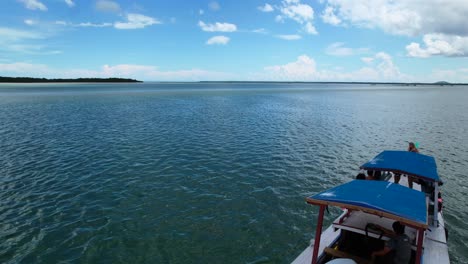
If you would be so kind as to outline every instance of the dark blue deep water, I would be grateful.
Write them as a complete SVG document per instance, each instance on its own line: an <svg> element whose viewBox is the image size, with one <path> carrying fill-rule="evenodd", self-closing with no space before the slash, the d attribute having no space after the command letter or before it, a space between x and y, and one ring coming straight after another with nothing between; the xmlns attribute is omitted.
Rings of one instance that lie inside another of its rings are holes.
<svg viewBox="0 0 468 264"><path fill-rule="evenodd" d="M141 84L82 84L0 85L0 263L288 263L301 253L312 237L317 209L305 204L304 197L352 179L361 164L385 149L406 149L407 141L419 142L421 152L436 156L439 172L445 181L443 188L446 224L450 230L449 245L452 263L468 263L468 232L465 224L468 218L468 87L294 84L154 84Z"/></svg>

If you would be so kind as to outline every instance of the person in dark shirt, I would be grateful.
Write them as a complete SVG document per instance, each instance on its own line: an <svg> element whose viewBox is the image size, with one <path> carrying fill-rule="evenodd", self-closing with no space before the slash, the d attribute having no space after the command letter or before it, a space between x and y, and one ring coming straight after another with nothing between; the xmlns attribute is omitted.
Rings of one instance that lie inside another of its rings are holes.
<svg viewBox="0 0 468 264"><path fill-rule="evenodd" d="M365 180L366 179L366 175L363 173L359 173L356 177L357 180Z"/></svg>
<svg viewBox="0 0 468 264"><path fill-rule="evenodd" d="M408 264L410 260L411 256L411 244L410 239L404 232L406 227L399 222L395 221L392 226L394 233L381 227L380 228L386 233L393 237L385 243L385 247L381 250L372 252L372 260L374 261L376 257L380 256L384 256L394 250L393 264Z"/></svg>
<svg viewBox="0 0 468 264"><path fill-rule="evenodd" d="M381 171L369 170L368 169L367 174L366 180L380 180L381 176Z"/></svg>

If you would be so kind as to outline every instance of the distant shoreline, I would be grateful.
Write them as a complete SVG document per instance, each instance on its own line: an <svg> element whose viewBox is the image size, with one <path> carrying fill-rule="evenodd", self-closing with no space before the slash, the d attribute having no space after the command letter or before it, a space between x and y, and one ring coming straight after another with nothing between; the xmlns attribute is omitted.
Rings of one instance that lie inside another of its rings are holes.
<svg viewBox="0 0 468 264"><path fill-rule="evenodd" d="M322 81L186 81L188 82L180 81L147 81L147 83L199 83L214 84L218 83L245 84L318 84L349 84L372 85L386 85L409 86L427 85L442 86L466 86L468 83L452 83L444 81L435 82L431 83L417 82L358 82ZM43 78L21 77L4 77L0 76L0 83L143 83L143 81L127 78L75 78L65 79L57 78L51 79Z"/></svg>
<svg viewBox="0 0 468 264"><path fill-rule="evenodd" d="M261 84L262 83L273 83L296 84L355 84L378 85L397 85L402 86L400 85L406 86L429 85L445 86L464 85L468 85L468 83L451 83L443 81L439 82L430 83L416 82L407 83L403 82L349 82L327 81L313 81L309 82L305 81L201 81L198 83L253 83L253 84L257 83Z"/></svg>
<svg viewBox="0 0 468 264"><path fill-rule="evenodd" d="M52 79L42 78L20 77L0 77L0 83L94 83L138 83L143 81L133 79L121 78L86 78L64 79Z"/></svg>

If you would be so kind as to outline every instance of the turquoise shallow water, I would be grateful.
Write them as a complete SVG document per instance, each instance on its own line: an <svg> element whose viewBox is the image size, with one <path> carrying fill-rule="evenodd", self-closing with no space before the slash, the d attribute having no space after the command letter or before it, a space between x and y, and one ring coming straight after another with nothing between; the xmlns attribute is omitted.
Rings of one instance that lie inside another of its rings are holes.
<svg viewBox="0 0 468 264"><path fill-rule="evenodd" d="M82 84L0 85L0 263L289 263L307 246L312 236L317 210L305 204L304 197L351 179L361 164L385 149L405 149L407 140L419 142L421 152L435 156L445 184L443 188L446 224L450 231L449 244L452 263L468 263L468 232L464 225L468 218L466 169L468 165L468 87L333 85L289 84ZM332 210L329 221L339 212Z"/></svg>

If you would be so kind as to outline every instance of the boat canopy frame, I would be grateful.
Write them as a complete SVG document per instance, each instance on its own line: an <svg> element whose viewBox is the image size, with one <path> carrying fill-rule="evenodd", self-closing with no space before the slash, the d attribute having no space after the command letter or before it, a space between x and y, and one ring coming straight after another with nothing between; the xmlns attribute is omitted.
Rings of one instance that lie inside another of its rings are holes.
<svg viewBox="0 0 468 264"><path fill-rule="evenodd" d="M385 150L369 161L360 166L360 169L367 170L386 171L408 175L429 181L439 183L441 180L438 174L435 159L431 156L413 152L392 150Z"/></svg>
<svg viewBox="0 0 468 264"><path fill-rule="evenodd" d="M350 210L356 210L402 222L404 224L418 229L416 263L419 264L422 256L422 247L424 232L428 228L427 219L427 207L425 195L421 192L398 185L390 182L361 180L354 180L306 198L307 203L320 206L319 212L314 246L312 258L312 264L317 263L323 221L324 211L327 206L336 206Z"/></svg>
<svg viewBox="0 0 468 264"><path fill-rule="evenodd" d="M389 172L404 174L425 180L434 183L433 202L437 201L439 193L439 185L442 185L443 183L438 174L437 167L435 159L431 156L409 151L385 150L366 163L360 166L360 169L382 171L391 171ZM433 225L438 226L438 203L434 202L433 217Z"/></svg>

